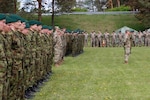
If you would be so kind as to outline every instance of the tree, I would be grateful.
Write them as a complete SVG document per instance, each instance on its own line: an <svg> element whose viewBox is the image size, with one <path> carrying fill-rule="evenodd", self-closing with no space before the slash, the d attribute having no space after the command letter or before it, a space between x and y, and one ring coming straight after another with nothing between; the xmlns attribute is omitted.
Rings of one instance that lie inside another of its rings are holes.
<svg viewBox="0 0 150 100"><path fill-rule="evenodd" d="M119 8L121 4L120 5L120 0L117 0L117 4Z"/></svg>
<svg viewBox="0 0 150 100"><path fill-rule="evenodd" d="M141 19L141 23L142 21L146 28L149 28L150 26L150 4L149 0L138 0L139 4L140 15L139 13L137 16L137 17L140 21Z"/></svg>
<svg viewBox="0 0 150 100"><path fill-rule="evenodd" d="M37 0L38 2L38 21L41 21L42 16L41 13L42 15L41 11L42 5L42 0Z"/></svg>
<svg viewBox="0 0 150 100"><path fill-rule="evenodd" d="M54 30L54 8L55 0L52 0L52 26Z"/></svg>
<svg viewBox="0 0 150 100"><path fill-rule="evenodd" d="M150 4L149 0L129 0L127 4L130 5L133 9L134 10L138 9L140 12L140 13L135 16L144 24L146 28L149 28L150 26L150 22L149 24L150 20Z"/></svg>
<svg viewBox="0 0 150 100"><path fill-rule="evenodd" d="M113 8L114 8L113 4L113 0L108 0L106 4L108 7Z"/></svg>
<svg viewBox="0 0 150 100"><path fill-rule="evenodd" d="M16 9L16 5L17 1L15 0L11 1L13 0L0 0L0 12L3 13L15 13L17 8Z"/></svg>
<svg viewBox="0 0 150 100"><path fill-rule="evenodd" d="M102 6L104 6L106 2L106 0L95 0L95 5L98 11L102 11L102 9L103 11Z"/></svg>
<svg viewBox="0 0 150 100"><path fill-rule="evenodd" d="M71 12L71 10L76 4L76 0L56 0L56 3L58 7L59 7L61 12Z"/></svg>

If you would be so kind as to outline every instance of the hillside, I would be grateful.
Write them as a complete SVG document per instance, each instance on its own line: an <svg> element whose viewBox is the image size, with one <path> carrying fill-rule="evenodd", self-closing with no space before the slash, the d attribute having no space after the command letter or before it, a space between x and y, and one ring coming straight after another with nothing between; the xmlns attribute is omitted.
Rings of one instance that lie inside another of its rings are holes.
<svg viewBox="0 0 150 100"><path fill-rule="evenodd" d="M124 27L122 26L127 26L137 30L144 30L144 27L140 21L138 21L134 15L62 15L60 16L55 16L55 25L57 25L61 27L65 27L69 29L75 29L79 28L87 31L90 32L93 30L97 31L101 30L103 33L106 29L110 32L111 32L118 29L119 28ZM42 21L44 24L49 25L51 24L51 16L43 16Z"/></svg>

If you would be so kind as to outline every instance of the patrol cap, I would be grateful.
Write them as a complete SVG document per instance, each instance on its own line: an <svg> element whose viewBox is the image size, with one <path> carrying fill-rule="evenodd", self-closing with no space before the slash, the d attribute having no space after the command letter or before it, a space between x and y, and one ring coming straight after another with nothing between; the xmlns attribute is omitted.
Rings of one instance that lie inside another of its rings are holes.
<svg viewBox="0 0 150 100"><path fill-rule="evenodd" d="M6 16L5 14L0 14L0 20L4 20Z"/></svg>
<svg viewBox="0 0 150 100"><path fill-rule="evenodd" d="M33 25L42 25L42 23L36 20L32 20L28 21L28 22L30 26Z"/></svg>

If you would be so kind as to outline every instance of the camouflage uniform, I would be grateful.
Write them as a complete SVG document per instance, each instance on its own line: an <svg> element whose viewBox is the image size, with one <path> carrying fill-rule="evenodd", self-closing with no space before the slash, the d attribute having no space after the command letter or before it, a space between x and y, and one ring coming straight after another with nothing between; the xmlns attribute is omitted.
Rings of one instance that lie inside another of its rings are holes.
<svg viewBox="0 0 150 100"><path fill-rule="evenodd" d="M54 62L55 64L59 64L62 58L61 59L62 55L62 50L63 46L61 38L61 35L56 32L53 34L55 34L54 37Z"/></svg>
<svg viewBox="0 0 150 100"><path fill-rule="evenodd" d="M84 41L84 46L88 46L88 33L84 33L85 38Z"/></svg>
<svg viewBox="0 0 150 100"><path fill-rule="evenodd" d="M77 54L78 44L78 34L77 33L73 33L72 38L72 55L74 58Z"/></svg>
<svg viewBox="0 0 150 100"><path fill-rule="evenodd" d="M93 32L90 34L91 40L91 47L95 47L95 32Z"/></svg>
<svg viewBox="0 0 150 100"><path fill-rule="evenodd" d="M125 63L128 63L129 56L131 52L131 43L132 39L131 41L131 35L129 31L126 31L126 33L124 37L124 57L125 55L124 59Z"/></svg>
<svg viewBox="0 0 150 100"><path fill-rule="evenodd" d="M8 89L7 84L8 83L7 80L7 74L8 60L6 56L7 56L6 53L6 47L4 46L8 45L6 41L7 41L2 34L1 32L0 35L0 100L7 100L8 98L7 99L8 92L7 94Z"/></svg>

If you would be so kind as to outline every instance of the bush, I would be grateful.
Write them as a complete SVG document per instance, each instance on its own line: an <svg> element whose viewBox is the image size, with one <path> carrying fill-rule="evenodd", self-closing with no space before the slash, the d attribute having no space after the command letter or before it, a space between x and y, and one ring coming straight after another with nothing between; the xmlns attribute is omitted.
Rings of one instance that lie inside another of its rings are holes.
<svg viewBox="0 0 150 100"><path fill-rule="evenodd" d="M113 9L108 9L108 11L131 11L131 7L129 6L121 5L123 6L112 8Z"/></svg>
<svg viewBox="0 0 150 100"><path fill-rule="evenodd" d="M87 9L83 8L75 8L70 11L77 12L87 12Z"/></svg>

